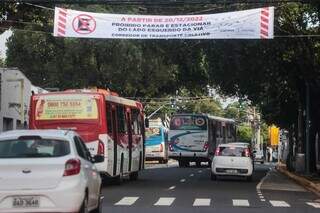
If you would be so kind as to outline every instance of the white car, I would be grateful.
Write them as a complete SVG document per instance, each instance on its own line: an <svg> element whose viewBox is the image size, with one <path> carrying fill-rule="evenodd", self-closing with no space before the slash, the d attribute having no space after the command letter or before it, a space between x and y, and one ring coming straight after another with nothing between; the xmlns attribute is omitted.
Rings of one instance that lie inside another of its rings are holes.
<svg viewBox="0 0 320 213"><path fill-rule="evenodd" d="M211 180L215 180L217 176L240 176L245 177L249 182L252 178L253 168L253 162L249 144L241 143L231 143L229 144L220 144L216 149L214 157L212 161L211 170Z"/></svg>
<svg viewBox="0 0 320 213"><path fill-rule="evenodd" d="M101 198L100 194L101 184L101 178L93 162L100 162L104 159L99 155L92 158L82 140L78 134L72 131L64 130L16 130L0 134L0 212L10 213L11 212L85 212L101 212Z"/></svg>
<svg viewBox="0 0 320 213"><path fill-rule="evenodd" d="M254 156L254 161L256 162L260 162L262 165L264 162L264 157L263 150L256 150L253 152Z"/></svg>

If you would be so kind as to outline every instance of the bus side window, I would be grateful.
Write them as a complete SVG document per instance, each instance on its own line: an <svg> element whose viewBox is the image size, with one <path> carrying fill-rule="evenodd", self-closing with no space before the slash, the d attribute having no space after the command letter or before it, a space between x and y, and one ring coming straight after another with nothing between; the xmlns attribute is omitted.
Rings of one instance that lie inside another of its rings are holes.
<svg viewBox="0 0 320 213"><path fill-rule="evenodd" d="M124 107L119 105L117 106L117 110L118 126L118 131L121 133L125 133L127 132L126 121L125 117L124 108Z"/></svg>
<svg viewBox="0 0 320 213"><path fill-rule="evenodd" d="M107 106L106 113L107 119L106 117L107 123L107 133L112 134L112 130L113 132L112 127L112 105L109 103L107 103L106 106Z"/></svg>
<svg viewBox="0 0 320 213"><path fill-rule="evenodd" d="M232 137L231 132L231 125L230 124L226 124L227 137L230 138Z"/></svg>
<svg viewBox="0 0 320 213"><path fill-rule="evenodd" d="M138 135L136 134L140 134L139 127L139 120L138 122L139 118L138 120L139 116L139 110L135 109L134 109L132 111L132 125L134 133L134 134Z"/></svg>
<svg viewBox="0 0 320 213"><path fill-rule="evenodd" d="M216 134L217 138L220 138L221 134L221 123L220 122L216 122Z"/></svg>

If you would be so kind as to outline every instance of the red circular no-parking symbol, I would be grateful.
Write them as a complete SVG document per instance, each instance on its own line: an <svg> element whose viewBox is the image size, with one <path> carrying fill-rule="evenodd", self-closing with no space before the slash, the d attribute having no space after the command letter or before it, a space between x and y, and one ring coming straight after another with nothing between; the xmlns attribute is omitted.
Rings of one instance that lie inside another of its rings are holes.
<svg viewBox="0 0 320 213"><path fill-rule="evenodd" d="M89 34L95 31L96 27L96 23L95 19L91 16L86 14L81 14L74 18L72 24L74 31L80 34Z"/></svg>

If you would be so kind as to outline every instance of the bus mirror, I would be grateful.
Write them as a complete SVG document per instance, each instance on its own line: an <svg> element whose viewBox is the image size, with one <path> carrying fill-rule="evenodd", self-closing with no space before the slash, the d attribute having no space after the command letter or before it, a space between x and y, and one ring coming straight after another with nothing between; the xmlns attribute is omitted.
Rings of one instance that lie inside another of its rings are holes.
<svg viewBox="0 0 320 213"><path fill-rule="evenodd" d="M149 128L149 119L147 118L145 118L145 127L148 128Z"/></svg>

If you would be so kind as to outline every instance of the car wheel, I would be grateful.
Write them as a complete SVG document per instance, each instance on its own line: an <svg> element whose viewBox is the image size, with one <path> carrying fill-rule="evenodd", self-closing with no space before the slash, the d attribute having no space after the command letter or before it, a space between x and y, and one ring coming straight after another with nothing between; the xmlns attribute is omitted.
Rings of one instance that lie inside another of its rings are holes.
<svg viewBox="0 0 320 213"><path fill-rule="evenodd" d="M264 164L264 162L262 161L259 163Z"/></svg>
<svg viewBox="0 0 320 213"><path fill-rule="evenodd" d="M217 179L217 177L212 171L211 173L211 180L213 181Z"/></svg>
<svg viewBox="0 0 320 213"><path fill-rule="evenodd" d="M89 213L88 204L88 200L87 195L86 195L82 203L79 213Z"/></svg>
<svg viewBox="0 0 320 213"><path fill-rule="evenodd" d="M131 181L135 181L138 180L138 172L132 172L129 174L129 178Z"/></svg>

